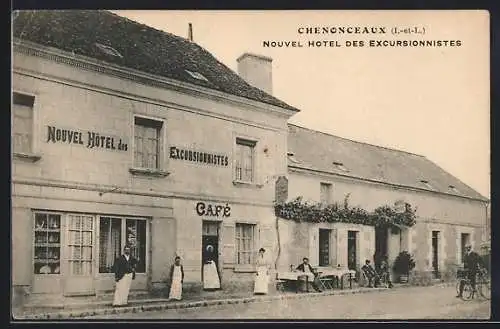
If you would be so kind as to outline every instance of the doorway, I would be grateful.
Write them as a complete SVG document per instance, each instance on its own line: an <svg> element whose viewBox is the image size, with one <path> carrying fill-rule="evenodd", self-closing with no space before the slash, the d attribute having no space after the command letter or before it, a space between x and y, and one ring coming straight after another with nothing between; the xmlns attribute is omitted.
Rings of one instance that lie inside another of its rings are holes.
<svg viewBox="0 0 500 329"><path fill-rule="evenodd" d="M65 281L65 295L95 295L94 282L93 264L94 256L94 244L95 240L94 233L94 225L95 221L94 216L82 215L68 215L67 238L67 262L68 275Z"/></svg>
<svg viewBox="0 0 500 329"><path fill-rule="evenodd" d="M329 266L331 257L330 258L331 253L330 242L331 234L331 230L329 229L319 229L319 266Z"/></svg>
<svg viewBox="0 0 500 329"><path fill-rule="evenodd" d="M388 229L384 227L376 227L375 232L375 253L373 261L376 269L378 271L380 267L380 263L382 259L383 256L388 256Z"/></svg>
<svg viewBox="0 0 500 329"><path fill-rule="evenodd" d="M202 270L204 264L210 260L212 260L215 264L220 278L219 263L219 229L220 223L213 221L203 221L202 228ZM203 279L203 270L202 271L202 281Z"/></svg>
<svg viewBox="0 0 500 329"><path fill-rule="evenodd" d="M348 240L347 249L348 253L347 257L348 261L348 268L351 270L357 270L357 243L358 245L357 238L358 232L356 231L348 231Z"/></svg>
<svg viewBox="0 0 500 329"><path fill-rule="evenodd" d="M440 278L439 265L439 238L440 232L438 231L432 231L432 264L433 274L436 279Z"/></svg>

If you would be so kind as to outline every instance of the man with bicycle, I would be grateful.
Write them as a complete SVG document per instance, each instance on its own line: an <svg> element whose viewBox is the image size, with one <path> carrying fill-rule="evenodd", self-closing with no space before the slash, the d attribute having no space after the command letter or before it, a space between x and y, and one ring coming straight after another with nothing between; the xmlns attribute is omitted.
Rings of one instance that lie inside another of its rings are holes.
<svg viewBox="0 0 500 329"><path fill-rule="evenodd" d="M476 278L477 272L479 267L482 263L480 256L476 252L472 251L471 245L465 246L466 252L463 259L466 278L469 280L471 285L474 292L476 291ZM460 280L459 293L456 297L461 298L463 293L465 282L464 280Z"/></svg>

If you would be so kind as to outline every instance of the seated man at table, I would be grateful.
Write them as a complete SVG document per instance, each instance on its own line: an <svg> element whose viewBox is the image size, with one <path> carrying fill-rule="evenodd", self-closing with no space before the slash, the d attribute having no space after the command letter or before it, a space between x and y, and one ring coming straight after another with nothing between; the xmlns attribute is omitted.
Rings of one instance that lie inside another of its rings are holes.
<svg viewBox="0 0 500 329"><path fill-rule="evenodd" d="M303 257L303 263L299 265L296 269L296 270L307 273L313 273L314 277L314 280L312 281L312 285L315 290L319 292L323 292L322 291L320 287L319 276L318 274L312 267L309 263L309 261L307 257ZM307 289L308 291L308 287L306 287Z"/></svg>
<svg viewBox="0 0 500 329"><path fill-rule="evenodd" d="M378 276L374 268L372 266L371 267L370 260L366 260L365 263L365 265L361 268L366 277L368 281L368 287L373 287L373 286L377 287L378 281L377 283L378 277Z"/></svg>

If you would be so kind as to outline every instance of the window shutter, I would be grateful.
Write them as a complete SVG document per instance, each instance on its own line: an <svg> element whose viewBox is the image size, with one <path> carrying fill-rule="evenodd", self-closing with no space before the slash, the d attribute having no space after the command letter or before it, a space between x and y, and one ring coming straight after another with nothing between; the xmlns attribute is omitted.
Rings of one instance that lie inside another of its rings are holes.
<svg viewBox="0 0 500 329"><path fill-rule="evenodd" d="M267 250L265 252L270 254L274 251L272 249L274 245L275 238L274 227L266 225L262 225L260 228L260 241L258 241L259 245L256 246L256 250L258 251L261 247Z"/></svg>
<svg viewBox="0 0 500 329"><path fill-rule="evenodd" d="M235 264L235 227L234 223L223 223L222 240L222 256L224 265L231 266Z"/></svg>
<svg viewBox="0 0 500 329"><path fill-rule="evenodd" d="M338 229L334 228L331 230L330 243L330 260L331 264L330 265L335 267L338 264L337 259L338 240L337 235L337 230Z"/></svg>
<svg viewBox="0 0 500 329"><path fill-rule="evenodd" d="M312 266L317 266L318 264L319 252L319 230L317 226L312 224L309 230L309 251L307 256L309 259L309 261Z"/></svg>

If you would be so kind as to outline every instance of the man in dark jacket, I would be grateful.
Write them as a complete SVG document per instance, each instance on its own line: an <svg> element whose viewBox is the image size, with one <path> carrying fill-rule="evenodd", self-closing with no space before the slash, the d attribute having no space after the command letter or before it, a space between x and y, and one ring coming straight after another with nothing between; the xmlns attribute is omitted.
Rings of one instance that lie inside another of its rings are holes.
<svg viewBox="0 0 500 329"><path fill-rule="evenodd" d="M476 289L476 278L477 272L479 267L482 263L480 256L476 252L472 251L472 247L470 245L466 245L466 252L463 259L464 265L465 274L468 280L470 280L474 293ZM461 279L459 289L459 294L455 297L459 298L462 297L465 282Z"/></svg>
<svg viewBox="0 0 500 329"><path fill-rule="evenodd" d="M127 305L128 301L128 297L132 280L136 279L135 278L135 269L137 264L137 260L130 254L130 246L126 245L124 248L123 253L119 258L117 258L113 266L115 277L116 284L114 297L113 306L120 306Z"/></svg>
<svg viewBox="0 0 500 329"><path fill-rule="evenodd" d="M303 257L303 263L299 265L296 269L296 270L307 273L309 272L314 274L314 279L311 283L314 289L319 292L323 292L322 291L320 287L321 283L319 282L319 278L318 274L312 267L309 263L309 261L307 257ZM309 290L307 286L306 288L308 290Z"/></svg>
<svg viewBox="0 0 500 329"><path fill-rule="evenodd" d="M377 287L378 283L378 276L375 270L371 265L369 260L367 259L361 269L365 275L368 281L368 287Z"/></svg>

